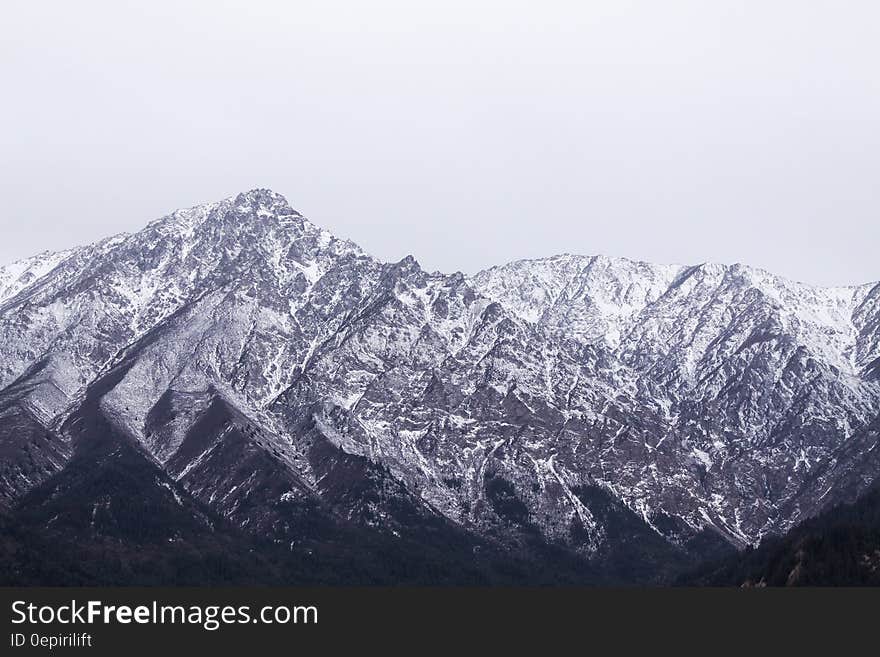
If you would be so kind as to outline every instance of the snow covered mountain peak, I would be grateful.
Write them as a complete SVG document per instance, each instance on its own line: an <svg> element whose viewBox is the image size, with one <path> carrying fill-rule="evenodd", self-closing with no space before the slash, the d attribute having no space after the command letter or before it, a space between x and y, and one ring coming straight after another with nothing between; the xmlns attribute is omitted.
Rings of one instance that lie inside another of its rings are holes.
<svg viewBox="0 0 880 657"><path fill-rule="evenodd" d="M286 532L291 499L329 506L347 519L403 531L402 506L419 517L444 518L469 531L511 542L533 534L582 554L597 555L616 542L609 503L633 526L680 547L705 530L741 546L865 488L880 473L877 426L880 409L880 286L817 289L741 265L657 265L620 258L567 254L497 266L470 277L424 272L413 255L385 264L310 222L273 191L258 189L172 213L138 231L58 254L43 254L0 269L0 449L11 455L0 473L0 504L8 504L65 468L93 417L133 444L198 500L245 527L293 540ZM31 450L28 435L39 443L48 433L52 449Z"/></svg>
<svg viewBox="0 0 880 657"><path fill-rule="evenodd" d="M177 210L152 222L146 230L163 228L167 231L182 231L191 233L199 229L206 230L212 226L216 228L231 228L239 225L282 222L300 228L308 223L301 214L294 210L283 196L267 189L254 189L219 201L200 204L189 208Z"/></svg>
<svg viewBox="0 0 880 657"><path fill-rule="evenodd" d="M872 341L871 335L860 335L859 307L872 289L871 285L824 288L791 281L760 269L741 264L658 265L618 258L564 254L547 258L516 261L480 272L473 279L475 286L483 293L519 316L558 331L618 350L627 336L651 337L640 328L659 322L677 336L687 324L686 318L701 308L703 317L708 322L716 314L712 330L728 323L735 312L751 312L794 332L803 340L803 345L840 368L859 368L873 354L861 338Z"/></svg>

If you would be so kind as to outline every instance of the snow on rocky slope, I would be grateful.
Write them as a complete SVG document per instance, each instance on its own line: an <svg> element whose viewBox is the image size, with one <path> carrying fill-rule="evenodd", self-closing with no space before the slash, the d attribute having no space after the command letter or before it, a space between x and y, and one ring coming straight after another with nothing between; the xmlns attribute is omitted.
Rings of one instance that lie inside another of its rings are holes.
<svg viewBox="0 0 880 657"><path fill-rule="evenodd" d="M425 272L412 257L385 264L312 224L270 190L255 190L230 199L173 213L134 233L56 255L44 254L0 269L0 503L12 510L23 494L62 471L83 442L91 414L97 414L196 498L242 527L292 541L290 513L317 505L338 516L396 534L439 520L512 546L532 536L593 559L628 541L620 526L686 551L707 534L739 546L783 530L826 505L858 495L880 475L877 447L880 409L880 285L818 289L740 265L661 266L603 257L560 256L493 267L472 277Z"/></svg>

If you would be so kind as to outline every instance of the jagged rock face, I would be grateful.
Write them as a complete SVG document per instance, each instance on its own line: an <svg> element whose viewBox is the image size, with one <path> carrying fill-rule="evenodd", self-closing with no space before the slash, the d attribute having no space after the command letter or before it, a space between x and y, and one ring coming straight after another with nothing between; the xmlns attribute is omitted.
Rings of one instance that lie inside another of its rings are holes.
<svg viewBox="0 0 880 657"><path fill-rule="evenodd" d="M683 552L712 534L738 546L787 527L831 503L855 496L876 480L880 376L880 286L824 289L800 285L741 265L658 266L618 259L562 256L495 267L472 277L424 272L412 257L386 265L313 225L272 191L256 190L224 201L173 213L142 230L59 254L44 254L0 270L0 503L11 510L28 491L60 474L100 427L134 446L185 494L246 529L292 543L302 539L303 518L323 515L402 536L448 525L505 545L525 545L532 536L596 560L639 534Z"/></svg>
<svg viewBox="0 0 880 657"><path fill-rule="evenodd" d="M512 313L523 315L560 337L572 334L585 343L604 344L619 369L635 387L638 405L659 405L664 438L677 444L671 472L646 450L622 461L617 454L607 464L618 472L608 483L626 486L625 498L642 500L656 509L656 491L644 490L644 482L660 470L659 487L676 487L677 471L696 470L698 477L687 484L700 499L696 511L734 537L749 542L766 533L784 529L804 513L813 513L835 493L838 475L827 472L861 440L867 450L876 443L878 389L872 373L876 355L877 287L820 289L798 284L743 266L663 267L597 257L563 256L540 261L514 263L483 272L476 277L477 288L500 301ZM855 465L865 454L846 456L866 484L876 477L877 469ZM638 472L639 463L651 466L651 472ZM630 475L620 478L621 465Z"/></svg>

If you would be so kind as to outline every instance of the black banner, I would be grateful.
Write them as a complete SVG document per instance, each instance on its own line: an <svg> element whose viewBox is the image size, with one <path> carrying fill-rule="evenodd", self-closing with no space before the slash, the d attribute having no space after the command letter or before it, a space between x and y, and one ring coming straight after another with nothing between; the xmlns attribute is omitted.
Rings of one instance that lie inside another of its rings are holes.
<svg viewBox="0 0 880 657"><path fill-rule="evenodd" d="M704 650L727 645L758 648L770 640L783 641L788 648L803 647L840 651L874 635L880 600L880 590L829 589L791 590L682 589L611 590L607 589L305 588L250 589L124 588L1 588L4 630L1 654L124 654L128 651L172 650L172 655L185 648L224 654L265 647L285 648L284 655L311 649L363 648L421 653L426 648L462 649L476 642L498 649L532 647L586 650L601 647L626 652L667 648Z"/></svg>

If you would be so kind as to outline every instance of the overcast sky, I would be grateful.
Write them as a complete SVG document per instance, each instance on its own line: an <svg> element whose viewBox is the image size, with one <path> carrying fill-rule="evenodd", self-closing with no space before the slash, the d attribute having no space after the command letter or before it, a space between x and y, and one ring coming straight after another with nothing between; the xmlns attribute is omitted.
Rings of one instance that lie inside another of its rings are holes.
<svg viewBox="0 0 880 657"><path fill-rule="evenodd" d="M880 279L880 3L869 1L738 1L426 2L310 2L4 1L0 29L0 263L134 229L178 207L216 200L255 187L271 187L316 223L390 261L411 253L428 269L473 271L510 260L565 252L622 256L658 262L745 262L818 285L860 283Z"/></svg>

